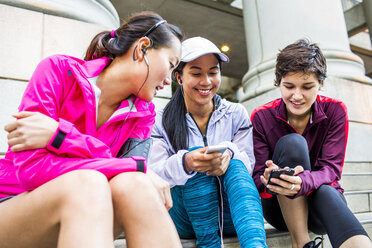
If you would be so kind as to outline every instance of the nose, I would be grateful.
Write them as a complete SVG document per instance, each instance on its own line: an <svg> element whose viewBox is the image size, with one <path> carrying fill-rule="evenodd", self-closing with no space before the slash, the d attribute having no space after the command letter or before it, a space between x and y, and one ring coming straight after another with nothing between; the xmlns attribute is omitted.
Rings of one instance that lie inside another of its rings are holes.
<svg viewBox="0 0 372 248"><path fill-rule="evenodd" d="M299 89L295 89L295 90L292 97L293 97L294 100L298 100L302 99L303 96L301 90Z"/></svg>
<svg viewBox="0 0 372 248"><path fill-rule="evenodd" d="M164 81L163 80L164 85L170 85L171 84L171 80L170 77L166 77Z"/></svg>
<svg viewBox="0 0 372 248"><path fill-rule="evenodd" d="M200 84L203 85L207 85L211 84L211 78L207 75L209 74L205 74L201 79Z"/></svg>

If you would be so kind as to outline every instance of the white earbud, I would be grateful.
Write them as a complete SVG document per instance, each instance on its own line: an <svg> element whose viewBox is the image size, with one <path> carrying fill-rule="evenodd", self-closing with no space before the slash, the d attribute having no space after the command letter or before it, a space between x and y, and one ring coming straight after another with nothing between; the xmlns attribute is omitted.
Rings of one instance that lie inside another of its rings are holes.
<svg viewBox="0 0 372 248"><path fill-rule="evenodd" d="M149 66L149 64L146 56L144 54L144 59L147 66Z"/></svg>

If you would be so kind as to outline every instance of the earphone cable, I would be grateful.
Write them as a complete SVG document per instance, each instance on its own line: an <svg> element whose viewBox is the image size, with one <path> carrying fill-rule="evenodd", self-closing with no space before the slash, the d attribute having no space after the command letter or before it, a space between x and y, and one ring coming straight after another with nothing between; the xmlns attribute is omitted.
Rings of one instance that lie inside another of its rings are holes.
<svg viewBox="0 0 372 248"><path fill-rule="evenodd" d="M147 70L146 77L144 81L134 97L133 103L132 104L126 117L125 118L118 131L116 134L115 139L111 142L110 147L116 142L121 132L121 130L129 116L132 110L135 105L136 101L137 101L140 90L142 89L148 78L149 74L149 67L148 63L145 63L147 67ZM139 145L138 143L136 146ZM136 147L131 148L132 149Z"/></svg>

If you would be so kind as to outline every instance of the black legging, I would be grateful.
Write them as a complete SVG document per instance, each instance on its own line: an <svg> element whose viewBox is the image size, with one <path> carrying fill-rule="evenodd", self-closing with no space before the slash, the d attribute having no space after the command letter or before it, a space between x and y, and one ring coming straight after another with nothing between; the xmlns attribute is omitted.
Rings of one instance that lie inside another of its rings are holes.
<svg viewBox="0 0 372 248"><path fill-rule="evenodd" d="M334 188L328 185L323 185L312 192L307 198L309 211L308 224L308 229L317 234L327 234L333 247L338 247L347 239L355 235L364 235L368 236L359 222L347 206L344 196ZM311 170L308 148L306 140L301 135L293 133L280 138L276 145L272 160L276 164L282 168L286 166L293 168L298 165L302 165L305 170ZM283 218L277 198L276 196L269 198L262 198L263 213L266 220L278 230L288 231L287 227Z"/></svg>

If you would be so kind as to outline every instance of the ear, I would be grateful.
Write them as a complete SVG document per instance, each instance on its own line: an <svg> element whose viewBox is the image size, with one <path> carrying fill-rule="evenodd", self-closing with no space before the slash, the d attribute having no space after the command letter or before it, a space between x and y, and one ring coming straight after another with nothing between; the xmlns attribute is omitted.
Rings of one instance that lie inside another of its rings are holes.
<svg viewBox="0 0 372 248"><path fill-rule="evenodd" d="M138 43L134 46L133 55L133 60L139 60L140 62L144 59L144 55L145 55L148 48L152 47L153 43L152 44L152 40L147 37L142 37L136 42Z"/></svg>
<svg viewBox="0 0 372 248"><path fill-rule="evenodd" d="M176 78L179 85L182 85L182 81L180 73L177 71L176 71L174 75L175 75Z"/></svg>
<svg viewBox="0 0 372 248"><path fill-rule="evenodd" d="M138 42L139 42L139 47L140 47L143 54L145 54L148 48L151 48L153 46L153 42L150 38L146 37L141 37Z"/></svg>
<svg viewBox="0 0 372 248"><path fill-rule="evenodd" d="M324 81L321 81L319 85L319 90L321 90L324 85Z"/></svg>

